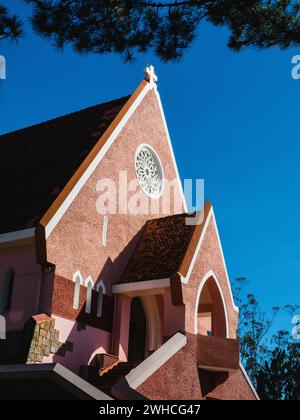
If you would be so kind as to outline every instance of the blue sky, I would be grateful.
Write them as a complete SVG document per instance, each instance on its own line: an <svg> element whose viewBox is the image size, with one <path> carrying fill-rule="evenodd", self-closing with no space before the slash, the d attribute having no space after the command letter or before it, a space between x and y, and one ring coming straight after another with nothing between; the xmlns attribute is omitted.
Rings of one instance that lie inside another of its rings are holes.
<svg viewBox="0 0 300 420"><path fill-rule="evenodd" d="M68 49L63 53L59 53L45 41L27 30L26 36L17 43L0 42L0 53L7 58L7 80L0 84L0 134L130 93L135 89L143 76L142 72L147 59L154 64L159 77L159 86L180 172L182 178L205 178L206 195L214 205L230 277L246 276L250 280L249 291L255 292L267 310L274 306L300 302L300 185L299 180L300 158L300 121L299 114L300 82L291 78L292 56L300 53L300 47L283 52L276 49L260 52L251 49L237 55L226 48L227 34L225 30L203 25L199 30L199 37L180 63L163 64L151 54L140 56L129 66L116 56L78 56ZM20 0L4 0L4 4L26 18L28 7ZM281 327L291 328L289 317L282 317Z"/></svg>

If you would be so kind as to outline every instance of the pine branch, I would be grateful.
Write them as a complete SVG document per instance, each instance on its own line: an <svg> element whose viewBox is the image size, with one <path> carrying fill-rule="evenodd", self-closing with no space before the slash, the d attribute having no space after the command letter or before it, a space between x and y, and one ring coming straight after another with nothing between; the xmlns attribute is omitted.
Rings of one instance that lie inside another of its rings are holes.
<svg viewBox="0 0 300 420"><path fill-rule="evenodd" d="M22 26L22 22L18 19L16 15L10 15L6 7L5 7L0 4L0 39L15 39L19 38L22 34L23 33Z"/></svg>

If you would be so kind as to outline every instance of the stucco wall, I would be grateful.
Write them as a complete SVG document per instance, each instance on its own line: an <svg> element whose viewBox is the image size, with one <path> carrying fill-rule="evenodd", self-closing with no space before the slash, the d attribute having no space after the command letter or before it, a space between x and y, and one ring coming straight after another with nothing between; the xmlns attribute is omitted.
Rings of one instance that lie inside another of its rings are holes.
<svg viewBox="0 0 300 420"><path fill-rule="evenodd" d="M17 330L22 330L24 325L33 314L37 314L38 310L38 303L40 288L41 270L40 266L36 263L35 247L34 243L29 245L12 248L0 249L0 291L6 271L11 268L15 273L12 296L11 306L11 310L5 314L8 331Z"/></svg>
<svg viewBox="0 0 300 420"><path fill-rule="evenodd" d="M241 370L236 371L228 376L221 373L218 378L220 385L210 388L206 386L210 379L210 374L203 371L198 371L197 362L197 337L188 334L188 338L187 345L172 357L159 369L142 384L137 389L137 391L151 400L204 400L208 398L212 399L227 400L256 400L255 396Z"/></svg>
<svg viewBox="0 0 300 420"><path fill-rule="evenodd" d="M53 292L53 300L51 309L51 313L68 319L80 322L101 330L112 332L114 305L113 298L105 295L103 297L103 302L102 317L97 317L98 301L98 293L94 289L92 292L91 309L91 313L86 313L86 306L87 288L81 285L80 289L79 306L77 311L73 307L74 299L75 283L69 279L66 279L59 276L55 276Z"/></svg>
<svg viewBox="0 0 300 420"><path fill-rule="evenodd" d="M186 306L186 331L190 333L194 334L195 316L195 309L199 287L202 280L208 272L213 271L215 274L220 284L224 297L228 314L229 330L229 338L236 338L238 318L238 313L233 306L229 286L227 281L225 267L223 261L216 230L213 218L211 218L206 234L199 253L193 269L192 274L187 285L183 285L183 290L184 302Z"/></svg>
<svg viewBox="0 0 300 420"><path fill-rule="evenodd" d="M160 216L142 215L127 215L117 214L109 216L107 247L101 245L103 221L103 215L97 214L96 203L100 194L96 190L97 182L105 177L115 181L118 187L119 171L128 171L128 181L136 179L135 172L135 154L139 145L146 143L153 147L159 156L163 166L165 178L173 180L176 176L158 103L154 91L150 91L146 96L88 181L47 240L48 261L56 265L56 274L71 279L75 271L80 270L84 277L91 275L95 282L102 278L107 288L107 294L111 293L111 285L118 281L137 241L137 236L147 219Z"/></svg>
<svg viewBox="0 0 300 420"><path fill-rule="evenodd" d="M72 352L66 351L65 356L55 355L52 354L48 357L44 357L43 363L59 363L77 374L79 374L80 365L88 365L98 353L110 353L110 348L111 334L105 331L99 330L87 325L85 330L78 331L76 321L71 321L55 315L51 317L55 319L55 329L60 332L59 340L62 342L68 341L74 344Z"/></svg>

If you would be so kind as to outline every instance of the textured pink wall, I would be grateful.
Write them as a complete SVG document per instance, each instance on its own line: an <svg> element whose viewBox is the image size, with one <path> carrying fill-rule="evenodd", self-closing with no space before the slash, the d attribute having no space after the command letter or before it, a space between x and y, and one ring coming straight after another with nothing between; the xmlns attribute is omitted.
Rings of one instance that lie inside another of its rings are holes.
<svg viewBox="0 0 300 420"><path fill-rule="evenodd" d="M199 253L191 276L188 285L183 285L184 302L186 306L186 331L194 335L195 311L197 296L200 284L205 275L212 270L215 274L221 286L224 296L228 315L229 327L229 338L236 338L237 325L238 321L238 314L233 307L231 298L230 291L226 277L226 273L218 241L217 234L213 220L212 218L211 220Z"/></svg>
<svg viewBox="0 0 300 420"><path fill-rule="evenodd" d="M103 353L110 353L110 347L111 335L110 333L87 326L86 329L79 332L77 329L77 323L54 315L53 318L56 320L55 327L60 333L59 341L63 343L67 341L74 343L74 348L73 352L66 352L65 356L53 355L44 358L43 363L59 363L78 374L81 365L88 365L93 359L96 354Z"/></svg>
<svg viewBox="0 0 300 420"><path fill-rule="evenodd" d="M221 380L222 384L214 388L211 392L207 393L204 391L205 387L204 385L207 380L207 373L203 372L198 373L197 362L197 340L196 336L188 335L187 345L183 348L170 359L138 388L137 391L151 400L205 400L207 397L222 400L254 400L256 399L252 391L241 370L238 371Z"/></svg>
<svg viewBox="0 0 300 420"><path fill-rule="evenodd" d="M112 352L120 358L118 359L125 361L127 360L129 340L130 317L131 311L131 304L132 300L129 296L119 295L114 299L116 299L115 308L115 318L113 336L113 344Z"/></svg>
<svg viewBox="0 0 300 420"><path fill-rule="evenodd" d="M166 178L171 180L176 177L164 127L155 93L151 91L146 96L119 136L50 236L47 242L48 260L56 265L56 274L71 279L75 271L80 270L84 277L91 275L95 281L103 279L107 289L107 293L111 293L111 285L117 283L122 273L136 243L138 234L148 218L159 216L143 215L124 215L118 214L109 216L107 247L101 245L102 236L103 216L97 213L96 204L100 194L96 191L96 186L99 180L106 178L114 180L118 186L119 171L128 171L128 180L135 180L135 154L139 145L146 143L155 149L161 160Z"/></svg>
<svg viewBox="0 0 300 420"><path fill-rule="evenodd" d="M19 330L23 329L24 323L28 321L30 317L38 312L38 303L40 287L41 271L41 267L36 263L35 248L35 244L20 247L3 249L0 249L0 291L1 289L1 283L4 279L5 272L10 268L14 270L15 275L11 306L11 310L6 314L7 326L8 331L13 330Z"/></svg>
<svg viewBox="0 0 300 420"><path fill-rule="evenodd" d="M196 360L197 356L196 342L194 339L190 345L185 347L178 352L140 386L137 389L137 391L151 400L198 400L203 399L201 391Z"/></svg>
<svg viewBox="0 0 300 420"><path fill-rule="evenodd" d="M183 305L176 306L172 304L171 295L170 290L167 290L163 297L164 301L163 312L163 333L164 337L171 337L180 331L184 333L185 327L185 306Z"/></svg>

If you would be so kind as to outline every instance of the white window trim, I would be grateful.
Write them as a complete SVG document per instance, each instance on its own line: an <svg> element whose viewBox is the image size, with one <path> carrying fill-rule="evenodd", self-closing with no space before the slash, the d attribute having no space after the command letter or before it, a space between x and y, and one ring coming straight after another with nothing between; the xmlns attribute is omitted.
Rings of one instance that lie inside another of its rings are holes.
<svg viewBox="0 0 300 420"><path fill-rule="evenodd" d="M211 278L213 278L219 290L223 305L225 315L226 331L226 338L230 338L229 323L228 313L225 299L223 291L219 281L217 277L213 271L209 271L204 277L201 282L199 286L197 295L195 308L194 313L194 334L197 335L198 333L198 311L199 303L202 291L207 281Z"/></svg>
<svg viewBox="0 0 300 420"><path fill-rule="evenodd" d="M104 284L102 280L96 285L96 291L98 292L97 309L97 317L100 318L102 317L103 313L103 297L106 293L106 289Z"/></svg>
<svg viewBox="0 0 300 420"><path fill-rule="evenodd" d="M85 311L88 315L89 314L91 313L92 305L92 294L94 287L94 282L91 276L89 276L85 281L87 289L86 296L86 302Z"/></svg>
<svg viewBox="0 0 300 420"><path fill-rule="evenodd" d="M80 272L81 271L77 271L73 276L73 281L75 284L74 290L73 309L77 310L79 309L80 295L80 290L81 286L84 286L84 281L83 277ZM79 284L78 281L78 280L80 280Z"/></svg>
<svg viewBox="0 0 300 420"><path fill-rule="evenodd" d="M105 248L107 245L107 238L108 228L109 218L108 216L104 216L103 221L103 225L102 240L102 244Z"/></svg>

